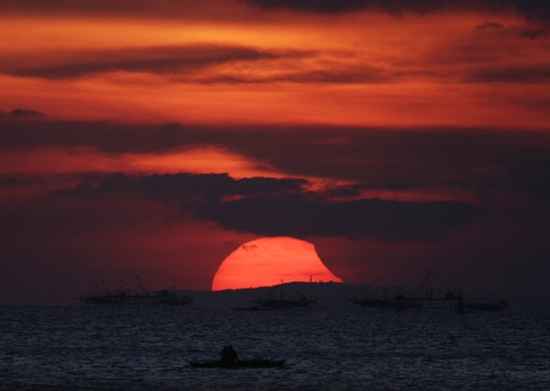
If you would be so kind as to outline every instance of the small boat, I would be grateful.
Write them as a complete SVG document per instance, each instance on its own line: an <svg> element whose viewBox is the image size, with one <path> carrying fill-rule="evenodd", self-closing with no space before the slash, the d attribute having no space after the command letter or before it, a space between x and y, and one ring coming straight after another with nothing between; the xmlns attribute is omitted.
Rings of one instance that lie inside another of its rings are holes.
<svg viewBox="0 0 550 391"><path fill-rule="evenodd" d="M247 368L279 368L283 367L286 361L285 359L281 360L263 359L250 359L248 360L230 361L228 362L220 360L208 361L189 361L190 365L195 368L224 368L228 369Z"/></svg>
<svg viewBox="0 0 550 391"><path fill-rule="evenodd" d="M281 283L282 284L271 288L272 290L276 288L280 288L280 294L279 298L272 296L265 298L260 298L253 301L255 305L272 310L285 310L297 308L303 308L311 306L315 304L316 300L308 298L302 295L300 298L288 297L284 297L286 296L283 291L285 285Z"/></svg>

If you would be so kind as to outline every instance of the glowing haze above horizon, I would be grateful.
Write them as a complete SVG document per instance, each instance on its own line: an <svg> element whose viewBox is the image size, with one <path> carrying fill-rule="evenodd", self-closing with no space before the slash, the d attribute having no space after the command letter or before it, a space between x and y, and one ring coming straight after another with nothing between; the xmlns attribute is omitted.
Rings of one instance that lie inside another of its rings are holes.
<svg viewBox="0 0 550 391"><path fill-rule="evenodd" d="M426 0L280 1L248 0L171 1L167 0L113 1L1 0L0 13L0 304L66 304L100 279L112 288L138 274L148 290L170 287L205 290L221 287L267 284L277 280L338 278L352 284L366 284L379 275L389 285L417 286L429 268L449 286L475 292L482 290L509 299L512 308L550 310L550 204L550 2L533 0L430 1ZM273 238L300 238L304 244L290 250L267 244ZM242 245L258 240L262 251L246 251Z"/></svg>

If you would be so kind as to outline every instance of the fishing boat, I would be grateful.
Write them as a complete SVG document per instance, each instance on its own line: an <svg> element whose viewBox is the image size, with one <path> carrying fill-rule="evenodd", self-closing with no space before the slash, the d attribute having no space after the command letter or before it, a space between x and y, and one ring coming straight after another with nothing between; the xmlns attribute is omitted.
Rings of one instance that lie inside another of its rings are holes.
<svg viewBox="0 0 550 391"><path fill-rule="evenodd" d="M273 296L265 298L259 298L253 301L255 304L261 307L277 310L281 310L313 306L316 302L316 300L310 299L303 295L299 298L291 297L287 297L283 292L284 284L271 288L273 289L280 288L280 294L278 298Z"/></svg>
<svg viewBox="0 0 550 391"><path fill-rule="evenodd" d="M250 360L229 361L229 362L220 360L206 361L189 361L190 365L195 368L223 368L228 369L251 368L280 368L284 366L286 361L285 359L280 360L266 359L248 359Z"/></svg>
<svg viewBox="0 0 550 391"><path fill-rule="evenodd" d="M145 307L168 306L185 306L191 303L191 298L181 294L176 290L170 290L166 289L150 292L145 289L138 275L112 292L110 291L102 281L101 283L103 290L98 290L94 287L78 298L81 302L94 305L103 306L126 307Z"/></svg>
<svg viewBox="0 0 550 391"><path fill-rule="evenodd" d="M383 284L379 275L372 283L368 285L364 295L362 298L347 299L347 301L364 307L383 309L406 310L421 307L421 302L411 297L406 297L402 294L398 294L392 297Z"/></svg>
<svg viewBox="0 0 550 391"><path fill-rule="evenodd" d="M461 290L456 294L450 289L433 272L429 271L417 289L415 294L406 296L401 294L396 295L392 297L382 283L379 276L368 286L363 297L359 298L348 299L349 302L365 307L380 309L387 309L402 310L419 309L433 311L449 310L464 313L486 311L494 312L506 309L508 305L505 300L495 301L480 301L468 300L464 298Z"/></svg>

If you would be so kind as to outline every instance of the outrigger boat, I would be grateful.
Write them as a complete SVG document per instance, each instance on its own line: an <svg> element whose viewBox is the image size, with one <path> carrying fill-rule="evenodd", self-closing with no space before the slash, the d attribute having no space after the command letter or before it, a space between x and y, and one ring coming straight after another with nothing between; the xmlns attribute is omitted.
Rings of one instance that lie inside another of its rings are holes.
<svg viewBox="0 0 550 391"><path fill-rule="evenodd" d="M208 361L189 361L190 365L195 368L223 368L227 369L250 368L280 368L284 366L286 361L285 359L281 360L263 359L251 359L247 360L243 360L235 361L228 362L220 360Z"/></svg>
<svg viewBox="0 0 550 391"><path fill-rule="evenodd" d="M81 295L78 299L84 303L100 306L127 307L131 308L144 307L171 306L188 306L192 301L190 297L182 295L176 290L163 289L158 291L149 292L144 287L139 276L137 276L114 291L109 291L103 281L101 282L103 290L97 292L96 287L92 287L86 294Z"/></svg>
<svg viewBox="0 0 550 391"><path fill-rule="evenodd" d="M417 290L416 295L407 297L403 295L398 295L391 297L385 287L382 284L379 276L367 287L364 298L346 299L350 302L365 307L380 309L410 310L414 309L427 310L452 310L464 313L483 311L489 311L496 312L506 309L508 305L505 300L484 302L476 301L470 301L463 298L461 289L456 295L443 282L429 270L426 276ZM382 291L383 297L377 297L372 294L371 290ZM432 287L432 281L438 284L439 290ZM436 294L438 290L440 294Z"/></svg>
<svg viewBox="0 0 550 391"><path fill-rule="evenodd" d="M256 307L264 308L274 310L285 310L289 309L310 307L316 303L316 300L310 299L302 295L300 298L285 298L283 292L284 284L279 285L280 291L280 298L271 297L265 298L261 298L254 300Z"/></svg>

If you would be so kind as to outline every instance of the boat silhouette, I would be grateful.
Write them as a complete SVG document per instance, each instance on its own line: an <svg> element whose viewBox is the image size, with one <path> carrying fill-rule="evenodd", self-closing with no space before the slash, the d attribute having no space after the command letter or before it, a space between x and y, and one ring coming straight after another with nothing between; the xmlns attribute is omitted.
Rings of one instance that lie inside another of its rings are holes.
<svg viewBox="0 0 550 391"><path fill-rule="evenodd" d="M379 276L370 284L368 285L363 297L357 298L347 299L347 301L367 308L384 309L407 310L418 309L435 311L444 310L456 311L460 313L476 312L481 311L489 311L494 312L503 310L507 308L508 304L505 300L493 301L477 301L464 299L462 289L456 294L450 289L432 272L428 271L427 275L417 289L415 294L410 296L406 296L402 294L391 296L388 291L383 285ZM434 282L439 287L434 289Z"/></svg>
<svg viewBox="0 0 550 391"><path fill-rule="evenodd" d="M304 307L308 307L316 303L316 300L310 299L303 295L298 298L285 297L283 290L284 284L275 287L280 289L280 295L277 299L276 297L260 298L253 301L258 306L270 309L274 309L278 310L283 309L290 309Z"/></svg>
<svg viewBox="0 0 550 391"><path fill-rule="evenodd" d="M189 296L182 295L176 290L172 290L164 289L150 292L145 289L139 276L135 276L134 278L113 291L109 290L103 281L101 281L102 290L97 290L97 285L93 287L86 293L81 295L78 300L84 303L93 305L102 306L127 307L144 307L167 306L185 306L190 304L192 300Z"/></svg>

